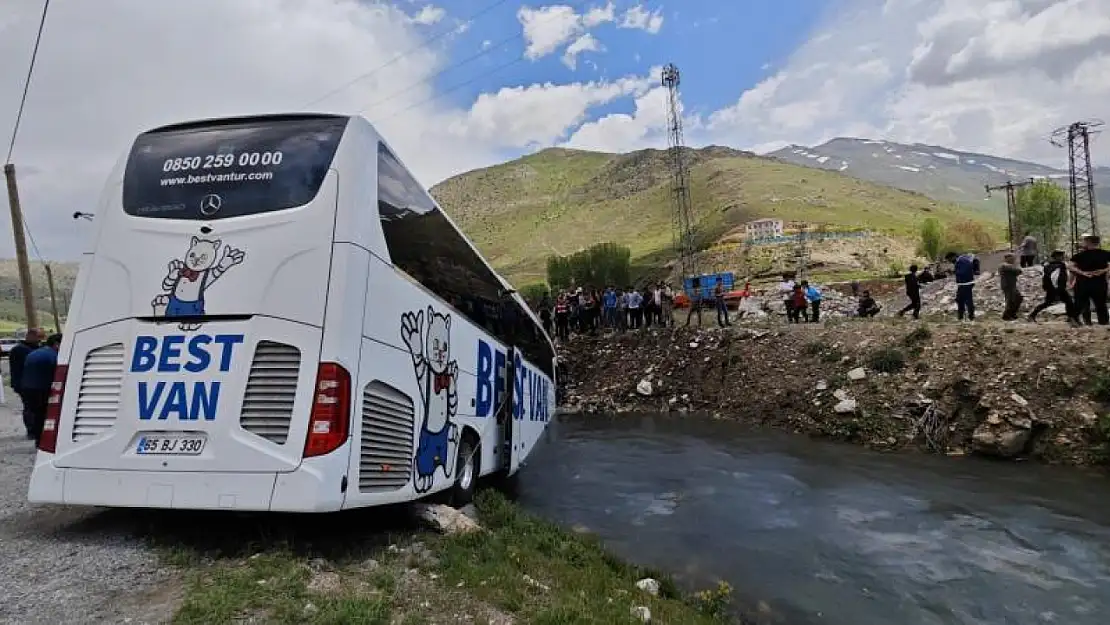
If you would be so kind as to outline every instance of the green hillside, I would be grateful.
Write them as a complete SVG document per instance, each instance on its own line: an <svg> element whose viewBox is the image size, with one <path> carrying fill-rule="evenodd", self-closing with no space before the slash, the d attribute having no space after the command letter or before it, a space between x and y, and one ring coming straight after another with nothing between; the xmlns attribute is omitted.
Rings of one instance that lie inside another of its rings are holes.
<svg viewBox="0 0 1110 625"><path fill-rule="evenodd" d="M500 272L517 285L543 280L546 256L571 253L601 241L614 241L631 247L635 259L665 258L671 245L671 183L668 154L658 150L645 150L621 155L562 149L548 149L510 162L450 178L430 191ZM921 220L931 215L945 221L972 216L1000 227L996 215L970 211L967 207L936 201L918 193L896 190L833 172L807 168L726 148L712 147L687 151L691 174L691 192L700 241L708 246L740 224L763 216L825 224L832 227L865 228L902 237L915 237Z"/></svg>
<svg viewBox="0 0 1110 625"><path fill-rule="evenodd" d="M22 293L16 261L4 258L0 263L0 333L7 333L17 328L25 327L25 315L22 300ZM31 266L32 284L38 316L39 325L51 329L52 323L51 308L46 273L41 263L33 262ZM74 263L52 263L60 317L64 319L76 280L78 265Z"/></svg>

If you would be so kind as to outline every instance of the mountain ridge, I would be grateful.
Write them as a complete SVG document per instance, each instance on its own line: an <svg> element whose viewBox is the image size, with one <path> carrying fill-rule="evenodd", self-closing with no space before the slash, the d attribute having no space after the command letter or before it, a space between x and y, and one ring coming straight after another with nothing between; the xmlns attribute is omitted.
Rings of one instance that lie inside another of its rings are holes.
<svg viewBox="0 0 1110 625"><path fill-rule="evenodd" d="M1030 161L921 143L903 143L879 139L851 137L838 137L816 146L790 145L764 155L770 158L815 169L834 170L846 175L897 188L920 192L936 199L986 207L995 212L1005 214L1004 196L998 194L986 199L985 185L1002 185L1008 180L1048 179L1066 187L1069 177L1068 170ZM1105 212L1110 210L1110 167L1095 166L1093 174L1096 184L1095 192Z"/></svg>

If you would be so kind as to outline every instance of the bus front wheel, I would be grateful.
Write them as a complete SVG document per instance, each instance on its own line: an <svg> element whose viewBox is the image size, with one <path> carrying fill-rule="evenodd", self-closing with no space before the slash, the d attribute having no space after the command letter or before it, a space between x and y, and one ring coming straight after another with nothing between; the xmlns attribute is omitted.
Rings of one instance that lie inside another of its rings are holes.
<svg viewBox="0 0 1110 625"><path fill-rule="evenodd" d="M470 437L464 437L460 442L457 448L456 470L455 480L451 490L451 503L453 507L460 508L469 504L473 501L480 468L480 460L478 448Z"/></svg>

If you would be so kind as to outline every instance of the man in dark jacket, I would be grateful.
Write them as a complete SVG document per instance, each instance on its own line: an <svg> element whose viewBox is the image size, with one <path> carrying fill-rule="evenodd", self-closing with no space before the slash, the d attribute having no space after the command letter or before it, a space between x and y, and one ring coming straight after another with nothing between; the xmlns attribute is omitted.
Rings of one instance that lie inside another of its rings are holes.
<svg viewBox="0 0 1110 625"><path fill-rule="evenodd" d="M1000 287L1005 299L1005 308L1002 315L1002 320L1011 321L1016 319L1023 299L1018 283L1022 270L1017 264L1017 257L1012 253L1006 253L1004 257L1004 261L1000 266L998 272L1000 283Z"/></svg>
<svg viewBox="0 0 1110 625"><path fill-rule="evenodd" d="M42 433L51 386L53 382L58 352L62 338L61 334L54 334L47 338L45 345L34 350L25 359L22 375L21 385L25 400L29 403L33 414L32 434L37 447Z"/></svg>
<svg viewBox="0 0 1110 625"><path fill-rule="evenodd" d="M29 329L23 340L14 346L9 353L9 368L11 379L11 385L16 394L20 396L22 407L22 416L27 436L30 440L34 438L33 431L34 417L27 400L23 394L21 382L23 375L25 360L30 353L39 347L41 337L37 329Z"/></svg>
<svg viewBox="0 0 1110 625"><path fill-rule="evenodd" d="M1054 250L1051 254L1049 261L1044 264L1043 269L1042 287L1045 293L1045 299L1032 310L1029 316L1030 321L1036 322L1038 314L1047 308L1057 303L1064 303L1068 321L1074 326L1078 327L1079 323L1073 300L1067 290L1068 278L1068 271L1064 261L1065 253L1061 250Z"/></svg>
<svg viewBox="0 0 1110 625"><path fill-rule="evenodd" d="M917 273L918 269L917 265L911 265L909 269L909 273L904 276L906 294L910 301L908 305L899 311L898 315L903 317L906 312L912 311L913 319L919 319L921 307L921 299L919 279Z"/></svg>
<svg viewBox="0 0 1110 625"><path fill-rule="evenodd" d="M1100 248L1100 237L1088 234L1082 237L1083 249L1072 257L1068 268L1076 276L1074 289L1077 310L1082 314L1084 323L1091 326L1091 309L1094 308L1099 325L1110 325L1110 317L1107 306L1107 274L1110 269L1110 252Z"/></svg>
<svg viewBox="0 0 1110 625"><path fill-rule="evenodd" d="M969 321L974 321L975 315L975 309L973 291L976 276L979 272L979 266L978 259L967 253L960 255L950 252L945 259L954 264L954 276L957 286L956 294L957 318L962 321L966 315Z"/></svg>

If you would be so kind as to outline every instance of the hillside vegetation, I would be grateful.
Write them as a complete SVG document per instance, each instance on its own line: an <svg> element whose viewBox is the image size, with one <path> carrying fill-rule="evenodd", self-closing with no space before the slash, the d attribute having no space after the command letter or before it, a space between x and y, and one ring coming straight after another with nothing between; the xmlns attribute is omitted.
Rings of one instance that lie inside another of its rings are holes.
<svg viewBox="0 0 1110 625"><path fill-rule="evenodd" d="M598 242L611 241L630 246L635 262L660 263L669 258L672 239L671 220L671 182L668 153L658 150L644 150L622 155L553 148L493 167L461 174L432 187L432 194L489 259L513 283L519 285L543 280L546 257L552 254L568 254ZM914 238L922 219L932 215L944 222L969 217L966 208L827 171L811 169L726 148L712 147L686 150L691 174L690 188L700 243L708 248L745 222L762 217L801 220L835 227L872 229L902 238Z"/></svg>
<svg viewBox="0 0 1110 625"><path fill-rule="evenodd" d="M25 317L17 261L3 258L0 262L0 333L5 333L17 328L25 327ZM52 329L51 305L46 273L41 262L31 262L32 286L40 326ZM50 263L53 270L59 314L64 320L76 280L78 267L77 263Z"/></svg>

